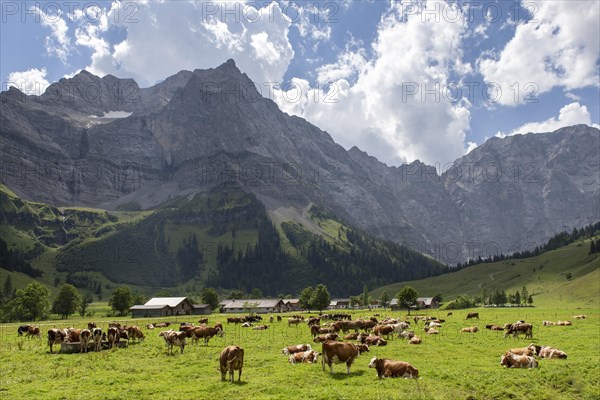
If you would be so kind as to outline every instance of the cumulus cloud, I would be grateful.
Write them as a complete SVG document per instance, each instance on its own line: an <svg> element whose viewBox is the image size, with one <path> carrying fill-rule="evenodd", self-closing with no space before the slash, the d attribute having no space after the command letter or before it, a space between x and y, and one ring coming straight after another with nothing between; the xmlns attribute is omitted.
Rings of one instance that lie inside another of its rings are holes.
<svg viewBox="0 0 600 400"><path fill-rule="evenodd" d="M60 10L54 15L44 13L39 7L35 6L31 7L31 9L38 17L43 27L50 28L51 34L45 38L45 46L47 54L55 56L60 59L63 64L67 64L67 60L72 48L71 41L68 35L68 27L66 22L62 17Z"/></svg>
<svg viewBox="0 0 600 400"><path fill-rule="evenodd" d="M498 137L504 137L519 134L552 132L563 127L580 124L585 124L600 129L600 125L596 124L592 124L591 116L586 106L582 105L578 102L575 102L564 106L560 109L558 117L553 117L541 122L533 122L527 123L507 133L505 132L499 132L495 135Z"/></svg>
<svg viewBox="0 0 600 400"><path fill-rule="evenodd" d="M319 70L319 83L326 85L311 89L306 81L294 81L298 86L303 88L303 97L292 102L281 92L277 94L276 101L284 111L304 117L330 133L337 142L348 148L355 145L391 165L418 159L431 164L452 162L466 152L464 141L468 130L470 117L469 104L462 99L447 101L442 98L442 88L450 83L452 74L462 76L471 70L471 66L462 62L461 40L466 30L466 21L436 20L430 11L445 7L454 7L444 2L426 1L421 13L406 14L401 4L394 4L379 25L376 39L372 45L376 56L367 62L360 50L342 52L335 64L322 66ZM348 79L354 72L358 77L353 85Z"/></svg>
<svg viewBox="0 0 600 400"><path fill-rule="evenodd" d="M520 23L516 28L515 35L506 45L497 57L484 57L479 60L479 70L488 84L494 85L492 98L501 105L514 106L534 100L541 94L549 91L558 86L568 90L599 85L600 77L598 69L600 39L600 3L596 1L543 1L535 3L535 12L530 21Z"/></svg>
<svg viewBox="0 0 600 400"><path fill-rule="evenodd" d="M47 72L45 68L40 69L32 68L31 70L10 73L7 79L8 83L7 82L8 87L14 87L26 94L31 95L41 95L49 85L49 83L46 79Z"/></svg>

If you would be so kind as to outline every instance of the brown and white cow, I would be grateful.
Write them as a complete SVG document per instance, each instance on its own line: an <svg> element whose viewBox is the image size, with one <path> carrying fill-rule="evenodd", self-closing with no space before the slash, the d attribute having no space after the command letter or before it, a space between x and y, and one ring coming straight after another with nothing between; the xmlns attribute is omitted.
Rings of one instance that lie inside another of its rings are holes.
<svg viewBox="0 0 600 400"><path fill-rule="evenodd" d="M376 325L373 330L375 335L380 336L384 336L388 338L389 339L390 334L392 334L395 330L395 326L389 325Z"/></svg>
<svg viewBox="0 0 600 400"><path fill-rule="evenodd" d="M242 372L244 357L244 349L239 346L234 345L226 347L221 353L220 356L220 364L221 380L224 381L228 370L230 374L230 381L234 383L234 371L238 369L238 382L240 381Z"/></svg>
<svg viewBox="0 0 600 400"><path fill-rule="evenodd" d="M292 326L290 325L294 325L299 326L297 325L301 323L304 321L300 318L297 318L292 317L288 318L288 327Z"/></svg>
<svg viewBox="0 0 600 400"><path fill-rule="evenodd" d="M208 324L209 318L200 318L198 322L200 323L198 324Z"/></svg>
<svg viewBox="0 0 600 400"><path fill-rule="evenodd" d="M558 321L556 325L561 326L571 326L572 324L572 322L567 320L568 321Z"/></svg>
<svg viewBox="0 0 600 400"><path fill-rule="evenodd" d="M396 377L411 378L418 378L419 371L410 364L406 362L400 361L396 361L388 359L381 359L373 356L369 364L369 368L375 368L377 372L378 378Z"/></svg>
<svg viewBox="0 0 600 400"><path fill-rule="evenodd" d="M36 337L39 339L41 339L41 335L39 327L29 325L31 326L28 326L27 332L26 334L27 338Z"/></svg>
<svg viewBox="0 0 600 400"><path fill-rule="evenodd" d="M137 341L140 342L144 340L145 336L141 329L137 326L128 326L127 329L128 336L129 340Z"/></svg>
<svg viewBox="0 0 600 400"><path fill-rule="evenodd" d="M322 343L326 341L335 341L340 336L336 333L331 333L327 334L321 335L316 336L313 340L314 343Z"/></svg>
<svg viewBox="0 0 600 400"><path fill-rule="evenodd" d="M433 328L427 328L428 327L424 328L424 330L427 334L432 335L438 334L440 333L437 329Z"/></svg>
<svg viewBox="0 0 600 400"><path fill-rule="evenodd" d="M479 319L479 313L477 312L470 312L469 314L468 312L466 319L476 318Z"/></svg>
<svg viewBox="0 0 600 400"><path fill-rule="evenodd" d="M205 346L208 346L208 341L216 335L222 338L223 334L223 330L221 326L210 327L206 326L199 326L201 327L196 327L191 331L192 344L196 343L199 339L203 339Z"/></svg>
<svg viewBox="0 0 600 400"><path fill-rule="evenodd" d="M585 315L577 315L572 317L574 318L572 319L584 319L588 317Z"/></svg>
<svg viewBox="0 0 600 400"><path fill-rule="evenodd" d="M163 331L158 334L163 337L167 346L167 349L170 354L173 354L173 346L179 346L182 354L184 352L184 348L186 344L186 336L185 332L181 331L176 331L171 330L167 331Z"/></svg>
<svg viewBox="0 0 600 400"><path fill-rule="evenodd" d="M259 325L252 328L254 330L266 330L268 329L268 325Z"/></svg>
<svg viewBox="0 0 600 400"><path fill-rule="evenodd" d="M100 351L102 347L102 341L103 333L101 328L94 328L92 331L92 339L94 343L94 351Z"/></svg>
<svg viewBox="0 0 600 400"><path fill-rule="evenodd" d="M93 329L97 327L97 324L94 322L88 322L87 327L88 327L87 329L91 331L92 333Z"/></svg>
<svg viewBox="0 0 600 400"><path fill-rule="evenodd" d="M79 342L80 340L80 334L82 330L80 329L71 328L67 328L67 335L65 339L66 342L72 342L70 343Z"/></svg>
<svg viewBox="0 0 600 400"><path fill-rule="evenodd" d="M556 324L556 323L552 321L544 320L542 323L543 326L555 326Z"/></svg>
<svg viewBox="0 0 600 400"><path fill-rule="evenodd" d="M27 333L29 328L32 325L30 325L26 324L28 325L23 325L19 326L17 331L18 335L19 336L23 336L23 334Z"/></svg>
<svg viewBox="0 0 600 400"><path fill-rule="evenodd" d="M344 340L357 340L359 334L355 332L354 333L350 333L344 336Z"/></svg>
<svg viewBox="0 0 600 400"><path fill-rule="evenodd" d="M88 329L82 329L79 335L80 339L80 352L88 352L88 344L91 338L91 331Z"/></svg>
<svg viewBox="0 0 600 400"><path fill-rule="evenodd" d="M413 344L417 345L422 343L421 339L417 336L410 337L409 344Z"/></svg>
<svg viewBox="0 0 600 400"><path fill-rule="evenodd" d="M325 363L329 366L331 373L333 373L333 364L338 364L345 363L347 367L347 373L350 374L350 367L354 361L360 354L369 350L367 345L333 341L325 341L322 345L322 369L325 370Z"/></svg>
<svg viewBox="0 0 600 400"><path fill-rule="evenodd" d="M548 346L542 346L536 345L532 343L528 348L532 350L533 354L542 358L553 358L566 359L567 355L564 351Z"/></svg>
<svg viewBox="0 0 600 400"><path fill-rule="evenodd" d="M463 328L462 327L461 332L466 333L474 333L478 332L479 328L476 326L472 326L470 327Z"/></svg>
<svg viewBox="0 0 600 400"><path fill-rule="evenodd" d="M53 350L53 345L56 344L62 343L65 339L67 335L67 331L64 329L49 329L47 335L48 340L48 344L50 348L50 351L52 354Z"/></svg>
<svg viewBox="0 0 600 400"><path fill-rule="evenodd" d="M288 356L296 353L309 351L313 350L310 344L297 344L299 345L294 345L285 347L282 351L283 354Z"/></svg>
<svg viewBox="0 0 600 400"><path fill-rule="evenodd" d="M504 336L505 338L512 334L514 339L521 333L525 334L525 338L533 339L533 335L532 332L533 328L530 323L519 322L512 324L508 327Z"/></svg>
<svg viewBox="0 0 600 400"><path fill-rule="evenodd" d="M504 330L504 328L498 325L494 324L488 324L484 327L487 329L496 331L500 331Z"/></svg>
<svg viewBox="0 0 600 400"><path fill-rule="evenodd" d="M534 368L538 367L538 362L534 357L523 355L517 355L509 351L504 354L501 358L500 365L509 368Z"/></svg>
<svg viewBox="0 0 600 400"><path fill-rule="evenodd" d="M287 361L291 364L304 363L314 363L318 362L318 352L313 350L309 350L304 352L298 352L290 355Z"/></svg>
<svg viewBox="0 0 600 400"><path fill-rule="evenodd" d="M116 327L112 326L108 328L107 334L108 348L111 349L111 348L119 343L121 337L119 329Z"/></svg>
<svg viewBox="0 0 600 400"><path fill-rule="evenodd" d="M368 345L369 346L383 346L387 345L387 344L386 340L379 336L373 335L369 335L371 336L366 337L364 343Z"/></svg>
<svg viewBox="0 0 600 400"><path fill-rule="evenodd" d="M530 345L531 346L520 348L514 348L507 351L507 353L513 353L511 354L521 355L532 356L536 355L534 346Z"/></svg>

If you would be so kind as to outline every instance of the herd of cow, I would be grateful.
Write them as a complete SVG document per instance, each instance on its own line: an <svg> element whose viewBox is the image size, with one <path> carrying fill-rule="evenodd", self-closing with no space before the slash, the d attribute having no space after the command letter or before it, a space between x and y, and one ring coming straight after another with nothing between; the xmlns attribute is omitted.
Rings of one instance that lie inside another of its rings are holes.
<svg viewBox="0 0 600 400"><path fill-rule="evenodd" d="M321 343L321 352L314 351L310 344L299 344L285 347L281 352L287 356L289 364L308 363L317 363L320 355L323 372L327 364L333 374L333 364L346 364L348 374L356 358L373 346L386 346L388 340L395 335L407 340L409 344L422 344L421 340L411 328L411 321L386 317L379 322L376 317L352 320L349 314L341 314L308 317L307 321L303 315L296 315L288 318L288 327L306 322L315 343ZM87 352L90 346L96 351L107 348L115 347L121 340L142 342L146 337L139 327L123 325L110 321L107 333L91 321L87 329L64 328L66 329L48 329L47 338L51 354L55 344L66 343L79 344L81 352ZM211 338L225 335L222 323L217 323L212 327L208 325L208 318L199 319L200 326L196 326L190 323L181 323L177 330L171 329L160 331L158 336L164 338L168 353L172 354L176 345L183 354L187 339L191 339L193 344L202 339L206 347ZM566 353L550 346L542 346L531 343L528 347L510 349L501 357L500 364L509 368L536 368L538 364L537 358L568 358ZM373 357L368 366L376 369L378 378L393 377L418 378L419 370L407 362ZM233 345L225 348L220 355L221 379L225 380L228 371L230 381L234 380L234 371L238 370L238 381L240 380L244 361L244 349L239 346ZM504 337L516 337L520 334L524 334L526 339L533 339L533 325L521 320L503 325L487 324L486 329L505 332ZM422 322L424 326L423 331L429 335L439 334L445 320L432 317L414 316L413 321L415 326ZM241 323L243 327L249 327L254 322L263 321L261 316L227 317L227 323ZM20 325L17 331L18 335L41 338L39 327L32 325ZM168 322L147 324L146 329L169 328L172 324ZM475 326L461 329L462 333L476 333L479 329ZM479 318L478 313L469 313L466 319ZM571 325L571 321L559 321L558 325ZM577 315L573 319L585 319L586 315ZM543 321L543 325L556 325L551 321ZM267 329L269 325L259 325L259 330ZM345 341L339 341L341 332ZM277 315L277 320L281 323L282 317ZM269 317L270 322L274 322L274 316Z"/></svg>

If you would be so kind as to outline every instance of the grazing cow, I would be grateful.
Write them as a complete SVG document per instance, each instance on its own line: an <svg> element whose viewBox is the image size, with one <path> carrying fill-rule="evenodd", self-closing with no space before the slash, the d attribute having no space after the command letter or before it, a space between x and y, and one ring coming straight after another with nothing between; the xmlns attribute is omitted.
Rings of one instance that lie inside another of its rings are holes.
<svg viewBox="0 0 600 400"><path fill-rule="evenodd" d="M318 360L318 352L313 350L307 350L309 351L302 352L298 352L290 355L288 359L289 364L306 363L316 363Z"/></svg>
<svg viewBox="0 0 600 400"><path fill-rule="evenodd" d="M523 355L517 355L508 351L501 358L500 365L509 368L534 368L538 367L538 362L534 357Z"/></svg>
<svg viewBox="0 0 600 400"><path fill-rule="evenodd" d="M120 323L116 322L109 322L109 327L114 327L119 329L123 327L122 326Z"/></svg>
<svg viewBox="0 0 600 400"><path fill-rule="evenodd" d="M176 345L180 347L181 353L184 353L184 348L186 344L186 336L185 332L181 331L174 331L172 330L168 331L163 331L158 334L163 337L167 346L168 352L173 355L173 346Z"/></svg>
<svg viewBox="0 0 600 400"><path fill-rule="evenodd" d="M333 364L346 363L348 375L350 372L350 366L359 355L364 352L369 351L369 349L367 345L356 344L344 342L330 341L325 341L322 345L322 368L324 372L326 363L329 367L332 374L333 372Z"/></svg>
<svg viewBox="0 0 600 400"><path fill-rule="evenodd" d="M368 345L369 346L383 346L387 345L387 343L384 339L379 336L369 336L366 338L364 343Z"/></svg>
<svg viewBox="0 0 600 400"><path fill-rule="evenodd" d="M570 321L558 321L557 324L559 326L571 326L572 324L572 322Z"/></svg>
<svg viewBox="0 0 600 400"><path fill-rule="evenodd" d="M466 333L475 333L479 330L477 326L470 326L472 327L468 327L461 329L461 332Z"/></svg>
<svg viewBox="0 0 600 400"><path fill-rule="evenodd" d="M572 317L574 318L572 319L584 319L588 317L585 315L577 315Z"/></svg>
<svg viewBox="0 0 600 400"><path fill-rule="evenodd" d="M26 335L29 338L36 336L38 339L41 339L41 335L39 327L35 326L29 326Z"/></svg>
<svg viewBox="0 0 600 400"><path fill-rule="evenodd" d="M316 336L313 340L314 343L322 343L326 341L336 341L339 336L337 333L331 333L327 334L321 335Z"/></svg>
<svg viewBox="0 0 600 400"><path fill-rule="evenodd" d="M274 321L274 317L271 315L269 318L270 323L272 324Z"/></svg>
<svg viewBox="0 0 600 400"><path fill-rule="evenodd" d="M278 315L277 318L277 322L281 322L282 321L282 317Z"/></svg>
<svg viewBox="0 0 600 400"><path fill-rule="evenodd" d="M452 312L448 312L447 315L447 316L451 316L454 314Z"/></svg>
<svg viewBox="0 0 600 400"><path fill-rule="evenodd" d="M378 378L396 377L411 378L418 378L418 369L414 368L411 364L401 361L397 361L386 359L380 359L376 357L373 357L370 362L368 366L370 368L375 368L377 372Z"/></svg>
<svg viewBox="0 0 600 400"><path fill-rule="evenodd" d="M511 333L515 339L521 333L525 334L525 338L528 339L526 338L532 339L532 330L533 328L531 324L518 322L513 324L509 326L504 336L506 339Z"/></svg>
<svg viewBox="0 0 600 400"><path fill-rule="evenodd" d="M303 320L299 318L290 317L289 319L288 317L288 327L292 326L290 325L294 325L299 326L297 325L304 321Z"/></svg>
<svg viewBox="0 0 600 400"><path fill-rule="evenodd" d="M93 330L93 329L97 327L97 324L94 322L88 322L87 327L88 325L88 331L89 329L91 333Z"/></svg>
<svg viewBox="0 0 600 400"><path fill-rule="evenodd" d="M556 324L555 322L551 321L544 320L543 323L542 321L543 326L555 326Z"/></svg>
<svg viewBox="0 0 600 400"><path fill-rule="evenodd" d="M312 348L310 344L298 344L300 345L295 345L289 346L283 349L282 352L284 355L288 355L288 356L296 353L309 351L313 349Z"/></svg>
<svg viewBox="0 0 600 400"><path fill-rule="evenodd" d="M80 333L80 352L87 352L88 350L88 344L91 338L91 331L88 329L82 329Z"/></svg>
<svg viewBox="0 0 600 400"><path fill-rule="evenodd" d="M29 328L32 325L23 325L19 326L17 331L18 335L19 336L23 336L23 334L28 332Z"/></svg>
<svg viewBox="0 0 600 400"><path fill-rule="evenodd" d="M389 340L389 335L395 331L395 327L390 325L376 325L373 330L375 335L382 336L386 336Z"/></svg>
<svg viewBox="0 0 600 400"><path fill-rule="evenodd" d="M322 328L318 325L313 325L311 326L310 327L310 331L313 338L317 335L319 334L319 330Z"/></svg>
<svg viewBox="0 0 600 400"><path fill-rule="evenodd" d="M264 330L268 329L268 325L260 325L253 327L253 330Z"/></svg>
<svg viewBox="0 0 600 400"><path fill-rule="evenodd" d="M78 342L80 341L80 337L81 329L67 328L67 335L65 339L66 342Z"/></svg>
<svg viewBox="0 0 600 400"><path fill-rule="evenodd" d="M564 352L555 348L548 346L542 346L536 345L532 343L528 348L534 353L532 354L544 358L555 358L566 359L568 355Z"/></svg>
<svg viewBox="0 0 600 400"><path fill-rule="evenodd" d="M488 324L484 327L487 329L496 331L500 331L504 330L504 328L498 325L494 324Z"/></svg>
<svg viewBox="0 0 600 400"><path fill-rule="evenodd" d="M194 328L191 333L192 343L193 344L202 338L204 341L205 346L207 346L210 339L216 335L222 337L224 332L220 324L216 324L215 327L202 326Z"/></svg>
<svg viewBox="0 0 600 400"><path fill-rule="evenodd" d="M138 326L128 326L127 329L129 340L136 340L140 342L144 340L145 336L142 331Z"/></svg>
<svg viewBox="0 0 600 400"><path fill-rule="evenodd" d="M201 324L207 324L209 319L210 318L200 318L198 322Z"/></svg>
<svg viewBox="0 0 600 400"><path fill-rule="evenodd" d="M476 318L479 319L479 313L477 312L470 312L469 314L468 312L466 319Z"/></svg>
<svg viewBox="0 0 600 400"><path fill-rule="evenodd" d="M238 382L240 381L242 372L244 357L244 349L239 346L232 345L227 347L221 352L220 357L220 364L221 380L224 381L228 370L230 374L230 381L234 383L234 371L238 369Z"/></svg>
<svg viewBox="0 0 600 400"><path fill-rule="evenodd" d="M309 317L307 325L308 324L309 326L316 325L320 324L320 318L318 317Z"/></svg>
<svg viewBox="0 0 600 400"><path fill-rule="evenodd" d="M48 342L50 349L51 354L53 351L53 345L56 344L62 343L65 339L67 335L67 331L63 329L49 329L47 334Z"/></svg>
<svg viewBox="0 0 600 400"><path fill-rule="evenodd" d="M94 328L92 331L92 337L94 344L94 351L101 351L103 333L101 328Z"/></svg>
<svg viewBox="0 0 600 400"><path fill-rule="evenodd" d="M410 338L409 343L410 344L421 344L421 339L419 337L415 336L414 336Z"/></svg>
<svg viewBox="0 0 600 400"><path fill-rule="evenodd" d="M121 336L118 328L112 326L108 328L107 334L108 348L111 349L111 348L119 343Z"/></svg>

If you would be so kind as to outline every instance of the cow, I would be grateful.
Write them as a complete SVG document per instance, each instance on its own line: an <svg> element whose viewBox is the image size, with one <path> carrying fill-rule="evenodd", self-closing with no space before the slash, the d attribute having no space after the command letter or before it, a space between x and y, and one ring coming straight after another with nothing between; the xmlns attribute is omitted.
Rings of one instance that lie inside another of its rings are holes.
<svg viewBox="0 0 600 400"><path fill-rule="evenodd" d="M94 344L94 351L99 351L101 350L103 333L101 328L94 328L92 331L92 337Z"/></svg>
<svg viewBox="0 0 600 400"><path fill-rule="evenodd" d="M572 324L572 322L567 320L568 321L558 321L557 324L559 326L571 326Z"/></svg>
<svg viewBox="0 0 600 400"><path fill-rule="evenodd" d="M476 318L479 319L479 313L477 312L471 312L467 314L466 319Z"/></svg>
<svg viewBox="0 0 600 400"><path fill-rule="evenodd" d="M122 326L120 323L116 322L109 322L109 327L114 327L119 329L123 327Z"/></svg>
<svg viewBox="0 0 600 400"><path fill-rule="evenodd" d="M144 340L145 336L142 331L138 326L129 326L128 328L127 326L127 331L129 339L134 341L136 340L140 342Z"/></svg>
<svg viewBox="0 0 600 400"><path fill-rule="evenodd" d="M299 326L297 325L304 321L303 320L299 318L290 317L289 319L288 317L288 327L292 326L290 325L294 325Z"/></svg>
<svg viewBox="0 0 600 400"><path fill-rule="evenodd" d="M198 324L207 324L209 320L209 318L200 318L198 322L200 323Z"/></svg>
<svg viewBox="0 0 600 400"><path fill-rule="evenodd" d="M347 367L347 373L350 374L350 366L359 355L364 352L369 351L369 349L367 345L356 344L344 342L330 341L326 341L322 343L322 368L325 372L325 363L329 366L331 374L333 371L333 364L345 363Z"/></svg>
<svg viewBox="0 0 600 400"><path fill-rule="evenodd" d="M378 378L396 377L411 378L418 378L418 369L414 368L411 364L401 361L396 361L388 359L381 359L373 356L368 366L370 368L375 368L377 372Z"/></svg>
<svg viewBox="0 0 600 400"><path fill-rule="evenodd" d="M79 335L80 337L80 352L86 352L87 354L88 348L88 344L91 338L91 331L88 329L82 329Z"/></svg>
<svg viewBox="0 0 600 400"><path fill-rule="evenodd" d="M78 342L80 341L80 337L81 329L69 328L67 328L67 336L65 337L65 341L68 342Z"/></svg>
<svg viewBox="0 0 600 400"><path fill-rule="evenodd" d="M192 339L192 345L200 339L204 339L205 346L208 346L208 341L216 335L222 337L224 332L221 326L214 325L216 327L211 327L205 326L195 327L192 331L191 337Z"/></svg>
<svg viewBox="0 0 600 400"><path fill-rule="evenodd" d="M521 348L514 348L507 351L507 353L511 353L517 355L533 356L536 355L535 350L535 346L531 345L530 346Z"/></svg>
<svg viewBox="0 0 600 400"><path fill-rule="evenodd" d="M253 327L253 330L264 330L268 329L268 325L260 325Z"/></svg>
<svg viewBox="0 0 600 400"><path fill-rule="evenodd" d="M314 343L322 343L326 341L336 341L339 336L337 333L331 333L327 334L321 335L316 336L313 340Z"/></svg>
<svg viewBox="0 0 600 400"><path fill-rule="evenodd" d="M494 324L488 324L484 327L487 329L496 331L500 331L504 330L504 328L498 325Z"/></svg>
<svg viewBox="0 0 600 400"><path fill-rule="evenodd" d="M525 338L528 339L526 338L532 339L532 332L533 328L531 324L518 322L513 324L509 326L504 336L506 339L511 333L515 339L521 333L525 334Z"/></svg>
<svg viewBox="0 0 600 400"><path fill-rule="evenodd" d="M67 335L67 331L64 329L49 329L47 335L48 340L48 344L50 348L50 351L52 354L53 350L53 345L56 344L62 343L65 339Z"/></svg>
<svg viewBox="0 0 600 400"><path fill-rule="evenodd" d="M508 351L501 357L500 364L501 366L505 366L508 368L534 368L538 367L538 361L534 357L523 355L517 355Z"/></svg>
<svg viewBox="0 0 600 400"><path fill-rule="evenodd" d="M118 328L114 327L115 326L110 326L108 329L107 334L108 348L111 349L111 348L119 343L121 336Z"/></svg>
<svg viewBox="0 0 600 400"><path fill-rule="evenodd" d="M224 381L228 370L230 374L230 381L234 383L234 371L238 369L238 382L240 381L242 372L244 357L244 349L239 346L234 345L226 347L221 353L220 356L220 364L221 380Z"/></svg>
<svg viewBox="0 0 600 400"><path fill-rule="evenodd" d="M414 331L408 331L404 330L406 331L401 332L398 336L403 338L410 339L415 336L415 335Z"/></svg>
<svg viewBox="0 0 600 400"><path fill-rule="evenodd" d="M556 324L555 322L551 321L544 320L542 323L543 326L555 326Z"/></svg>
<svg viewBox="0 0 600 400"><path fill-rule="evenodd" d="M163 337L167 346L167 349L170 354L173 354L173 346L176 345L180 347L181 353L184 353L184 348L186 344L186 336L185 332L181 331L176 331L171 330L167 331L163 331L158 334Z"/></svg>
<svg viewBox="0 0 600 400"><path fill-rule="evenodd" d="M564 352L555 348L548 346L542 346L536 345L532 343L528 347L532 352L533 354L542 358L555 358L566 359L568 355Z"/></svg>
<svg viewBox="0 0 600 400"><path fill-rule="evenodd" d="M38 339L41 339L41 335L39 327L30 325L27 330L26 336L29 338L36 336Z"/></svg>
<svg viewBox="0 0 600 400"><path fill-rule="evenodd" d="M386 336L389 340L389 335L395 331L395 327L390 325L376 325L373 330L375 335L382 336Z"/></svg>
<svg viewBox="0 0 600 400"><path fill-rule="evenodd" d="M475 333L479 330L477 326L473 326L469 327L463 328L462 327L461 332L466 333Z"/></svg>
<svg viewBox="0 0 600 400"><path fill-rule="evenodd" d="M452 312L448 312L447 315L447 316L451 316L454 314Z"/></svg>
<svg viewBox="0 0 600 400"><path fill-rule="evenodd" d="M155 329L155 325L151 323L149 324L148 325L147 323L146 328L150 330Z"/></svg>
<svg viewBox="0 0 600 400"><path fill-rule="evenodd" d="M368 336L365 340L365 344L367 344L369 346L383 346L387 345L387 343L384 339L379 336Z"/></svg>
<svg viewBox="0 0 600 400"><path fill-rule="evenodd" d="M359 335L358 333L350 333L344 336L344 340L357 340L357 339Z"/></svg>
<svg viewBox="0 0 600 400"><path fill-rule="evenodd" d="M93 329L97 327L97 324L94 322L88 322L87 327L88 327L87 329L91 331L92 333Z"/></svg>
<svg viewBox="0 0 600 400"><path fill-rule="evenodd" d="M186 333L186 337L188 338L190 338L192 337L192 333L195 328L195 326L191 325L187 325L183 326L180 326L179 330Z"/></svg>
<svg viewBox="0 0 600 400"><path fill-rule="evenodd" d="M291 364L304 363L314 363L318 362L318 352L313 350L309 350L304 352L298 352L290 355L287 361Z"/></svg>
<svg viewBox="0 0 600 400"><path fill-rule="evenodd" d="M318 325L314 325L310 326L310 331L313 338L319 334L319 330L322 328Z"/></svg>
<svg viewBox="0 0 600 400"><path fill-rule="evenodd" d="M23 334L28 332L29 328L32 325L22 325L18 327L17 332L18 336L23 336Z"/></svg>
<svg viewBox="0 0 600 400"><path fill-rule="evenodd" d="M247 328L253 326L252 322L245 322L240 326L243 328Z"/></svg>
<svg viewBox="0 0 600 400"><path fill-rule="evenodd" d="M271 315L269 318L269 322L272 324L274 321L274 317Z"/></svg>
<svg viewBox="0 0 600 400"><path fill-rule="evenodd" d="M427 334L431 335L435 334L439 334L439 331L434 328L424 328L424 330Z"/></svg>
<svg viewBox="0 0 600 400"><path fill-rule="evenodd" d="M572 319L584 319L588 317L585 315L577 315L572 317L574 318Z"/></svg>
<svg viewBox="0 0 600 400"><path fill-rule="evenodd" d="M309 317L308 322L307 321L308 326L316 325L320 324L320 318L318 317Z"/></svg>
<svg viewBox="0 0 600 400"><path fill-rule="evenodd" d="M158 328L165 328L170 326L172 324L169 322L162 322L154 324L155 327Z"/></svg>
<svg viewBox="0 0 600 400"><path fill-rule="evenodd" d="M297 344L299 345L294 345L285 347L282 351L283 354L288 356L296 353L309 351L313 350L310 344Z"/></svg>
<svg viewBox="0 0 600 400"><path fill-rule="evenodd" d="M282 321L282 317L278 315L277 318L277 322L281 322Z"/></svg>
<svg viewBox="0 0 600 400"><path fill-rule="evenodd" d="M421 344L421 339L419 337L415 336L411 337L408 343L411 344Z"/></svg>

